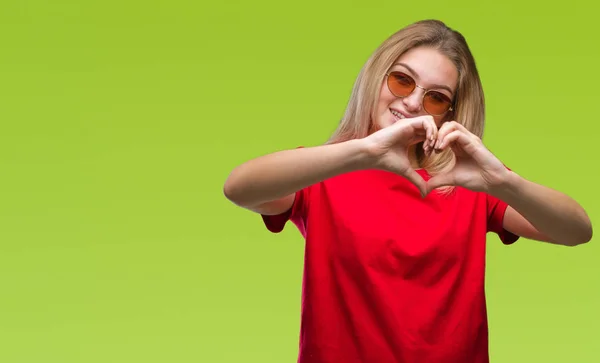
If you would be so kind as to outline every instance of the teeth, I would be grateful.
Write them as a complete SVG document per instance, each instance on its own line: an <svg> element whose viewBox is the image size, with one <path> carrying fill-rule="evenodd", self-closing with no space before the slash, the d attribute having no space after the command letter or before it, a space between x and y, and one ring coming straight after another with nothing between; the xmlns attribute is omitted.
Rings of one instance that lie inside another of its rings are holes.
<svg viewBox="0 0 600 363"><path fill-rule="evenodd" d="M404 119L405 118L402 114L397 112L394 110L390 110L393 115L401 119Z"/></svg>

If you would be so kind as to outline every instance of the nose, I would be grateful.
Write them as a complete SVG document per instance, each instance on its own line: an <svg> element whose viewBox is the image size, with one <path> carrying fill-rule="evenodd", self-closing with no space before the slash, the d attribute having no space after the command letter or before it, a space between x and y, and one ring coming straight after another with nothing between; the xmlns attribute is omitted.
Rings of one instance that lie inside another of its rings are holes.
<svg viewBox="0 0 600 363"><path fill-rule="evenodd" d="M422 102L424 90L419 86L408 96L403 98L403 101L408 112L413 114L417 114L421 113L422 109Z"/></svg>

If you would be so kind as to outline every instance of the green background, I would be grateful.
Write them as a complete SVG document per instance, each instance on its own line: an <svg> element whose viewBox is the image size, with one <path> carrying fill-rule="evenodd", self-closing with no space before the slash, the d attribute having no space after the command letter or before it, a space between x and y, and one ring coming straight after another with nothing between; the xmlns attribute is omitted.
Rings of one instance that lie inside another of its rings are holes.
<svg viewBox="0 0 600 363"><path fill-rule="evenodd" d="M357 73L372 51L392 32L418 19L438 18L464 33L478 62L487 97L488 115L485 144L506 164L525 177L566 192L584 205L593 221L598 222L600 195L598 188L598 86L600 82L597 17L591 2L486 2L308 1L289 3L274 1L51 1L2 0L0 7L0 183L0 363L99 362L294 362L297 354L303 246L302 238L292 225L279 235L269 234L258 216L232 205L222 195L222 184L233 167L251 158L280 149L324 143L341 117ZM600 361L599 243L567 248L524 240L508 248L490 234L487 277L492 362L592 363Z"/></svg>

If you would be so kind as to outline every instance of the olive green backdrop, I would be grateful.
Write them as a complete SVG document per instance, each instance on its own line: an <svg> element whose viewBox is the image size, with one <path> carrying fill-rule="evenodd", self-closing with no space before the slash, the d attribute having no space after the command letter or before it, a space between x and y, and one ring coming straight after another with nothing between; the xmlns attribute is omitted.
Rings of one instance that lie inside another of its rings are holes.
<svg viewBox="0 0 600 363"><path fill-rule="evenodd" d="M229 204L222 194L222 184L232 168L250 158L284 148L317 145L327 139L342 114L356 75L369 54L391 33L415 20L439 18L465 34L477 59L487 96L488 124L484 142L505 163L527 178L569 193L586 207L594 223L599 221L598 85L600 81L597 18L592 2L489 2L307 1L288 3L276 1L49 1L3 0L0 4L0 362L17 363L292 362L296 360L304 241L294 227L274 236L265 230L259 217ZM575 248L558 247L524 240L508 248L490 234L487 279L492 362L592 363L600 361L598 341L600 317L599 241Z"/></svg>

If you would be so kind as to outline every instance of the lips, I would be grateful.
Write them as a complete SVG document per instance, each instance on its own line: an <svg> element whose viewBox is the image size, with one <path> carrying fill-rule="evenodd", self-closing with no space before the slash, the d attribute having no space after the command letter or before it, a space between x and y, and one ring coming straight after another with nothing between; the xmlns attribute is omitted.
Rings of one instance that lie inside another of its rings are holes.
<svg viewBox="0 0 600 363"><path fill-rule="evenodd" d="M389 110L396 120L397 121L401 119L403 119L407 118L407 116L399 111L400 110L392 109L390 108Z"/></svg>

